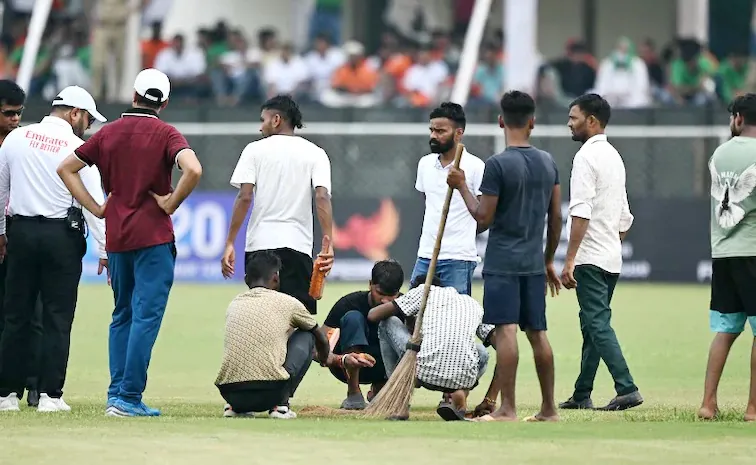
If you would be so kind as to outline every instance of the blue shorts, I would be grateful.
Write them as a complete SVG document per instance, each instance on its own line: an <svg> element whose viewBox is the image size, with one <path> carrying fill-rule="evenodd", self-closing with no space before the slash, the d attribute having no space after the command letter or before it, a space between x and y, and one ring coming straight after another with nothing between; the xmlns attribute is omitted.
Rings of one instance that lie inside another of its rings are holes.
<svg viewBox="0 0 756 465"><path fill-rule="evenodd" d="M547 331L546 312L546 297L545 293L546 279L545 274L531 275L495 275L485 274L484 279L484 295L483 300L484 314L483 323L497 325L519 324L521 330Z"/></svg>
<svg viewBox="0 0 756 465"><path fill-rule="evenodd" d="M710 327L711 331L719 333L739 334L744 331L746 322L747 320L750 324L752 332L756 337L756 316L748 316L745 312L733 313L721 313L712 309L710 312Z"/></svg>

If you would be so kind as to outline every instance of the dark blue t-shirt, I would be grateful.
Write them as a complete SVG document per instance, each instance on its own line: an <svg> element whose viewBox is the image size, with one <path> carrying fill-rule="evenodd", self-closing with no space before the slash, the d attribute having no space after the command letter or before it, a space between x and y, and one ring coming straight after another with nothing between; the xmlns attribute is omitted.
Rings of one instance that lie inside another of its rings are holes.
<svg viewBox="0 0 756 465"><path fill-rule="evenodd" d="M485 168L480 189L483 195L499 196L494 219L490 228L483 270L483 274L513 275L530 275L544 273L544 228L554 186L559 184L558 170L550 153L532 147L509 147L503 152L493 156L486 161Z"/></svg>

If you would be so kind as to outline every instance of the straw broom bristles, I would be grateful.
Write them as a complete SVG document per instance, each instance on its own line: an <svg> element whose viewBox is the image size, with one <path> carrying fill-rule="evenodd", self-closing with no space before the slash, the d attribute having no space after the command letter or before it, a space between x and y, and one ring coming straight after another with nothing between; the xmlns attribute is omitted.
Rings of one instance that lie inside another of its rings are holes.
<svg viewBox="0 0 756 465"><path fill-rule="evenodd" d="M387 382L365 410L364 418L408 419L409 415L409 408L415 386L417 366L417 358L422 340L422 324L432 281L434 276L442 239L453 193L453 189L448 187L441 217L434 249L424 285L424 290L420 309L417 316L414 330L406 351ZM464 146L461 142L457 145L454 162L455 168L459 168Z"/></svg>
<svg viewBox="0 0 756 465"><path fill-rule="evenodd" d="M387 382L377 395L371 402L364 412L364 416L370 418L401 419L406 419L409 415L409 405L411 401L414 389L416 375L417 361L417 352L413 350L407 350L396 368Z"/></svg>

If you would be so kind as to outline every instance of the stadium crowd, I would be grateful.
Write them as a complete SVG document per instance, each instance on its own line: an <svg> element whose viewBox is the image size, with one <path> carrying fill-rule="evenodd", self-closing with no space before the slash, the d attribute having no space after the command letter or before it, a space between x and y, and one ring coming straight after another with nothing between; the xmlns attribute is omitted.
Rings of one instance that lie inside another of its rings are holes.
<svg viewBox="0 0 756 465"><path fill-rule="evenodd" d="M175 98L195 101L213 99L220 105L233 106L247 101L258 102L278 93L291 93L300 101L335 107L350 106L384 106L430 108L449 97L460 58L463 32L438 30L427 35L427 40L407 37L398 23L385 31L376 50L367 50L363 44L350 40L342 41L340 28L334 27L320 5L334 3L323 1L313 13L309 45L301 50L283 40L274 28L264 28L253 34L222 21L211 27L169 37L163 35L160 14L143 15L142 67L154 67L166 73L175 85ZM677 39L660 50L651 39L642 40L637 46L630 38L620 37L609 57L595 57L579 39L568 39L563 56L550 59L543 58L534 79L533 94L540 103L564 106L576 97L592 90L604 96L616 108L638 108L661 105L700 105L717 101L728 102L747 88L749 81L756 81L756 72L750 80L747 47L719 61L701 44L691 39ZM97 39L97 12L89 22L75 10L83 1L59 1L43 38L29 95L50 98L67 85L78 85L93 90L94 97L99 97L100 78L93 68L93 44ZM499 29L484 39L473 80L470 105L495 106L504 89L504 78L508 64L503 47L503 32ZM14 79L23 53L27 23L20 21L3 34L0 50L0 77ZM114 56L123 55L115 43Z"/></svg>

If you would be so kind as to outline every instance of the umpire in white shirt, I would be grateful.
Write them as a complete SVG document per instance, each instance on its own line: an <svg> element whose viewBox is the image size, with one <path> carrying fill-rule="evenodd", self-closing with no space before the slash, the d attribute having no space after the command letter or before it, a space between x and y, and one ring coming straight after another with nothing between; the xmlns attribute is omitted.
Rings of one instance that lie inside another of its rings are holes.
<svg viewBox="0 0 756 465"><path fill-rule="evenodd" d="M6 219L0 215L0 254L4 255L8 247L5 305L6 323L0 342L0 411L14 411L19 409L18 398L23 394L32 319L36 297L40 294L43 307L43 337L39 386L40 396L38 410L42 412L71 411L62 398L69 355L70 337L86 245L86 225L99 245L100 274L107 265L105 250L105 226L103 221L82 210L72 198L56 171L62 160L83 143L81 137L94 121L107 121L97 110L93 97L83 88L73 86L63 89L54 100L51 114L38 123L16 129L9 134L0 148L0 206L9 200L12 207L12 223L6 237ZM99 173L95 167L89 167L79 172L82 180L93 197L101 204L105 201Z"/></svg>

